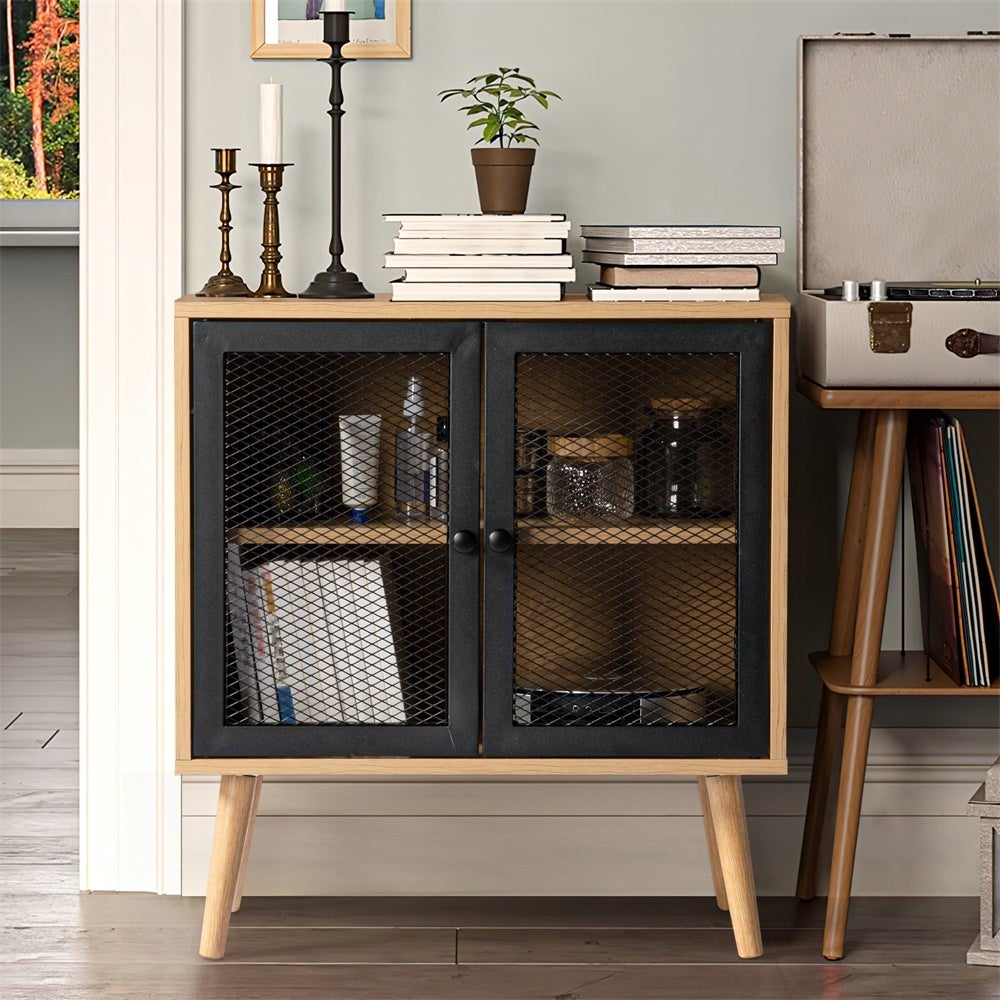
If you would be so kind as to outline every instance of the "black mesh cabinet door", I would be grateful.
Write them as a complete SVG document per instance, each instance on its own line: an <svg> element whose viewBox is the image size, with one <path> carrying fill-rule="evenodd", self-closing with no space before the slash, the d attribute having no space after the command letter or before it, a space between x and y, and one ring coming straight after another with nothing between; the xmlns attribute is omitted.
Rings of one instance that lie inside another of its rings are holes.
<svg viewBox="0 0 1000 1000"><path fill-rule="evenodd" d="M483 748L487 756L592 757L766 757L769 752L769 530L772 331L770 321L731 321L488 323L485 336L484 603Z"/></svg>
<svg viewBox="0 0 1000 1000"><path fill-rule="evenodd" d="M303 321L289 322L197 321L192 328L192 735L194 757L454 756L477 753L479 718L478 695L480 330L479 323Z"/></svg>

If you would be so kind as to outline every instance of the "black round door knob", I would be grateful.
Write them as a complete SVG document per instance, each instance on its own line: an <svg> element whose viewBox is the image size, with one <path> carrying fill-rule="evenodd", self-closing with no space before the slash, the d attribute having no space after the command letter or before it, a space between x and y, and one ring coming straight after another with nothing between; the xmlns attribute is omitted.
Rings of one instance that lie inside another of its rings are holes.
<svg viewBox="0 0 1000 1000"><path fill-rule="evenodd" d="M489 538L490 549L495 552L500 553L509 551L513 546L513 539L510 533L503 529L496 529L490 533Z"/></svg>
<svg viewBox="0 0 1000 1000"><path fill-rule="evenodd" d="M452 540L455 550L460 553L465 554L474 553L477 549L477 538L474 532L467 530L462 530L455 533Z"/></svg>

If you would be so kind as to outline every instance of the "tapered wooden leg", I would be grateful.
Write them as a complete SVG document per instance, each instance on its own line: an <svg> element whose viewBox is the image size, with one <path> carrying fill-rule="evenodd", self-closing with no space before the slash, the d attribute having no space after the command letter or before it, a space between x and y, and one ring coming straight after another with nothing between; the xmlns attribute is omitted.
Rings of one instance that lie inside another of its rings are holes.
<svg viewBox="0 0 1000 1000"><path fill-rule="evenodd" d="M871 490L877 416L878 411L864 410L859 416L851 480L838 571L838 579L828 647L831 655L849 655L852 651L858 607L858 596Z"/></svg>
<svg viewBox="0 0 1000 1000"><path fill-rule="evenodd" d="M248 823L253 804L257 778L252 775L224 775L221 779L199 954L206 958L220 959L224 954L247 833Z"/></svg>
<svg viewBox="0 0 1000 1000"><path fill-rule="evenodd" d="M738 954L742 958L758 958L763 951L741 781L739 775L707 776L705 782L719 855L720 862Z"/></svg>
<svg viewBox="0 0 1000 1000"><path fill-rule="evenodd" d="M704 823L713 884L718 907L723 910L729 910L728 902L723 874L719 855L719 851L707 788L707 782L705 777L698 777L698 784Z"/></svg>
<svg viewBox="0 0 1000 1000"><path fill-rule="evenodd" d="M873 701L871 697L849 695L847 699L847 710L835 832L823 945L823 956L832 960L841 959L843 955L865 775L872 715Z"/></svg>
<svg viewBox="0 0 1000 1000"><path fill-rule="evenodd" d="M823 686L818 726L804 827L797 886L797 897L803 900L812 900L816 894L816 878L821 841L826 818L830 784L840 738L843 715L843 697Z"/></svg>
<svg viewBox="0 0 1000 1000"><path fill-rule="evenodd" d="M258 775L255 779L255 783L252 802L247 822L246 830L240 865L232 908L232 912L236 912L240 909L249 857L255 821L259 805L263 776Z"/></svg>

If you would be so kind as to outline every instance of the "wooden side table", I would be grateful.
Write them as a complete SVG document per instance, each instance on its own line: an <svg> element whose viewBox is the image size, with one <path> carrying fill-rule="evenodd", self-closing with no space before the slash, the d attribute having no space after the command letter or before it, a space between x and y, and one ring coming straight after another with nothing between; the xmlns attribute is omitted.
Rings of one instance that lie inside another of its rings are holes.
<svg viewBox="0 0 1000 1000"><path fill-rule="evenodd" d="M796 893L801 900L814 899L819 850L836 751L846 706L839 791L822 955L829 959L842 959L851 889L874 696L998 696L1000 683L987 687L959 687L931 661L927 678L928 659L923 652L900 653L880 651L896 520L904 463L909 411L919 409L1000 410L1000 391L988 389L828 389L800 377L797 389L823 409L858 409L860 415L828 651L809 655L823 683L822 696Z"/></svg>

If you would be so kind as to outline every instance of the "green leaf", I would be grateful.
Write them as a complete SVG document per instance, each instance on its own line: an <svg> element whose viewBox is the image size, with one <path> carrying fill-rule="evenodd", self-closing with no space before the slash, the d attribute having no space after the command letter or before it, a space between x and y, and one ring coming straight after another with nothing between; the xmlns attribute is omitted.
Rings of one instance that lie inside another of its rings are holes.
<svg viewBox="0 0 1000 1000"><path fill-rule="evenodd" d="M475 127L483 126L489 123L490 120L487 118L481 118L472 122L467 125L467 129L471 129Z"/></svg>
<svg viewBox="0 0 1000 1000"><path fill-rule="evenodd" d="M527 76L516 73L512 75L515 78L527 82L531 87L535 87L535 80Z"/></svg>
<svg viewBox="0 0 1000 1000"><path fill-rule="evenodd" d="M487 141L492 141L500 130L499 122L491 122L484 130L483 138Z"/></svg>
<svg viewBox="0 0 1000 1000"><path fill-rule="evenodd" d="M536 92L531 95L536 101L544 107L548 109L548 102L546 97L541 94Z"/></svg>

